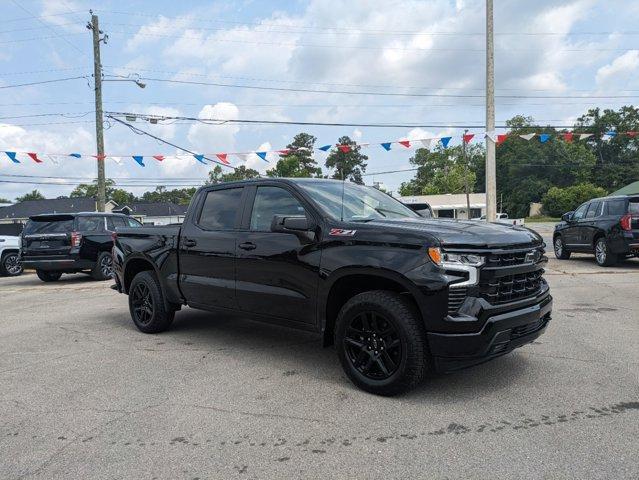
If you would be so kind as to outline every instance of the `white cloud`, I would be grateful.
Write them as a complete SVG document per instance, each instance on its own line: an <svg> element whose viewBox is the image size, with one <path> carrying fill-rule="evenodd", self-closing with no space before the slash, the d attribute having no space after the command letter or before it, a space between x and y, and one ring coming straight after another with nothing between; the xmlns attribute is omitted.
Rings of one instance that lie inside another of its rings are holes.
<svg viewBox="0 0 639 480"><path fill-rule="evenodd" d="M266 170L272 168L276 162L278 156L275 154L271 154L267 155L267 160L270 162L266 162L259 157L255 153L248 155L248 157L245 164L247 168L251 168L256 170L262 174L265 174ZM269 151L273 148L270 142L264 142L259 145L255 151Z"/></svg>
<svg viewBox="0 0 639 480"><path fill-rule="evenodd" d="M194 149L204 153L210 153L234 151L237 133L241 130L237 124L230 123L226 124L206 124L197 122L189 128L187 137ZM233 120L239 118L239 110L237 106L232 103L226 102L220 102L213 105L205 105L198 114L198 118L205 119Z"/></svg>
<svg viewBox="0 0 639 480"><path fill-rule="evenodd" d="M598 86L611 86L611 84L621 84L630 80L636 80L639 67L639 50L630 50L619 56L610 63L598 69L596 75L596 82Z"/></svg>

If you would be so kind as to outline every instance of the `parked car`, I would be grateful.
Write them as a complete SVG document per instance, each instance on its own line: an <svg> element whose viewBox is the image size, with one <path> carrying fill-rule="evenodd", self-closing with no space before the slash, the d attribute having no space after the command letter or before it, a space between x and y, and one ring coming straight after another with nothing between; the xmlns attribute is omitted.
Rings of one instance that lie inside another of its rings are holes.
<svg viewBox="0 0 639 480"><path fill-rule="evenodd" d="M434 216L433 211L430 205L425 202L420 203L408 203L404 204L409 208L414 211L420 216L426 218L433 218Z"/></svg>
<svg viewBox="0 0 639 480"><path fill-rule="evenodd" d="M501 220L505 220L509 219L509 217L507 213L506 213L498 212L500 213L496 213L496 219L497 221ZM487 217L486 214L479 216L479 220L483 220L485 221Z"/></svg>
<svg viewBox="0 0 639 480"><path fill-rule="evenodd" d="M147 227L117 230L114 240L115 289L127 294L132 321L141 332L156 333L168 329L181 305L204 310L239 313L252 318L319 333L325 345L334 343L345 374L361 389L390 396L416 386L429 368L450 371L487 361L534 340L543 333L550 320L552 301L547 283L542 276L545 263L544 243L538 234L521 227L456 220L424 219L395 199L375 189L346 182L318 179L258 179L203 187L194 196L182 226Z"/></svg>
<svg viewBox="0 0 639 480"><path fill-rule="evenodd" d="M31 216L22 233L21 256L23 267L35 269L40 280L47 282L57 281L63 273L76 273L81 272L90 273L95 280L105 280L112 277L112 260L111 251L113 243L112 234L119 227L137 228L142 226L138 221L123 214L93 213L77 213L75 214L47 214Z"/></svg>
<svg viewBox="0 0 639 480"><path fill-rule="evenodd" d="M19 253L20 245L20 237L14 236L0 236L0 276L16 276L22 274L23 270L23 266L22 266Z"/></svg>
<svg viewBox="0 0 639 480"><path fill-rule="evenodd" d="M613 196L591 200L578 207L575 211L562 214L562 221L555 226L553 241L555 255L558 259L565 260L570 258L572 252L589 253L594 253L597 264L601 266L612 266L621 258L639 255L639 196Z"/></svg>

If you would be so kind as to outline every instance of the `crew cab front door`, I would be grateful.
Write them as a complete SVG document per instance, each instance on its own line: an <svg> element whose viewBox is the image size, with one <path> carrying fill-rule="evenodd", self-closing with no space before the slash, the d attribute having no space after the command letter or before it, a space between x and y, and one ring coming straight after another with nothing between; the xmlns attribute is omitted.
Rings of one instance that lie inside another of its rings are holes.
<svg viewBox="0 0 639 480"><path fill-rule="evenodd" d="M216 188L202 192L193 208L193 213L184 220L179 241L179 264L180 286L188 304L200 308L211 309L218 308L237 309L235 286L235 271L236 237L241 218L244 187Z"/></svg>
<svg viewBox="0 0 639 480"><path fill-rule="evenodd" d="M236 286L237 298L240 310L255 314L263 314L301 323L314 324L316 320L316 299L319 275L320 252L315 246L314 234L310 232L289 233L271 232L271 223L275 215L296 216L304 216L312 220L300 197L296 196L295 192L278 186L263 185L256 187L250 187L241 231L238 235L236 269Z"/></svg>
<svg viewBox="0 0 639 480"><path fill-rule="evenodd" d="M580 223L585 215L589 204L585 203L576 209L563 232L564 242L565 246L571 248L579 250L587 247L581 239L581 231L582 225Z"/></svg>

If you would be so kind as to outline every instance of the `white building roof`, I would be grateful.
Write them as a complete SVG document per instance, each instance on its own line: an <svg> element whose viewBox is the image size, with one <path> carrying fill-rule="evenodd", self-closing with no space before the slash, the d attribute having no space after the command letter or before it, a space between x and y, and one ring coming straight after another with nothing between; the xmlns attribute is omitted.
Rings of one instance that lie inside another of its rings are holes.
<svg viewBox="0 0 639 480"><path fill-rule="evenodd" d="M412 196L400 197L399 200L406 204L419 203L428 203L433 209L452 208L466 208L467 204L466 199L466 194L460 194L425 195L417 196ZM471 208L486 208L486 193L471 193L469 196Z"/></svg>

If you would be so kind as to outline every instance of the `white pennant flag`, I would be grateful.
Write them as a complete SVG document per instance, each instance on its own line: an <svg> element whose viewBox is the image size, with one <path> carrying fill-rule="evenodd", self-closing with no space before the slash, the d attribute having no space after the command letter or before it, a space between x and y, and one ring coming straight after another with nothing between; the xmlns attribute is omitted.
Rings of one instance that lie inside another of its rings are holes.
<svg viewBox="0 0 639 480"><path fill-rule="evenodd" d="M428 139L421 139L420 141L424 147L430 149L434 140L436 140L437 139L430 138Z"/></svg>
<svg viewBox="0 0 639 480"><path fill-rule="evenodd" d="M535 135L535 133L531 133L529 134L525 134L519 135L519 137L524 139L528 141L532 139Z"/></svg>
<svg viewBox="0 0 639 480"><path fill-rule="evenodd" d="M594 134L583 133L581 134L579 134L579 140L582 140L590 137Z"/></svg>
<svg viewBox="0 0 639 480"><path fill-rule="evenodd" d="M113 161L119 165L123 164L122 163L122 160L120 156L110 156L106 158L111 158Z"/></svg>
<svg viewBox="0 0 639 480"><path fill-rule="evenodd" d="M491 140L495 143L496 143L496 132L494 131L490 131L492 132L486 132L485 136Z"/></svg>
<svg viewBox="0 0 639 480"><path fill-rule="evenodd" d="M57 159L56 159L54 155L51 155L49 154L45 156L54 164L57 165L59 165L59 163Z"/></svg>
<svg viewBox="0 0 639 480"><path fill-rule="evenodd" d="M249 160L251 153L234 153L235 156L242 161L245 162Z"/></svg>

